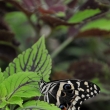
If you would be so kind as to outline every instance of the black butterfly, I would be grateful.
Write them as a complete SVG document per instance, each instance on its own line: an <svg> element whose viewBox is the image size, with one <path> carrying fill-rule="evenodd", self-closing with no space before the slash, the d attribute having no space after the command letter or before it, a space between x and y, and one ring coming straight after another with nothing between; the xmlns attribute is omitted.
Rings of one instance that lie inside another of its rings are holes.
<svg viewBox="0 0 110 110"><path fill-rule="evenodd" d="M42 94L44 94L44 101L48 102L49 103L53 103L60 108L62 109L60 110L80 110L80 106L84 100L88 99L92 97L93 97L100 92L100 88L96 85L91 82L87 81L73 80L65 80L55 81L47 83L42 80L40 83L40 89Z"/></svg>

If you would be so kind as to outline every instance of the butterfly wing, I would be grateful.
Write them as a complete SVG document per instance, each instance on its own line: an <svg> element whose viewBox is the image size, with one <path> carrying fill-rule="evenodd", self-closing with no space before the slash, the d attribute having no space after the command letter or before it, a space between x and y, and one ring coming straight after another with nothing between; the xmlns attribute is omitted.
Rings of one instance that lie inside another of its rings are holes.
<svg viewBox="0 0 110 110"><path fill-rule="evenodd" d="M75 86L75 95L78 95L82 100L86 100L87 99L95 96L95 95L99 94L100 90L100 88L95 84L91 82L87 81L71 80L71 83L72 81L74 88Z"/></svg>
<svg viewBox="0 0 110 110"><path fill-rule="evenodd" d="M73 80L59 80L61 81L56 81L50 82L46 84L43 83L45 82L41 82L40 87L41 91L44 95L44 99L49 103L53 103L59 107L59 105L61 109L63 105L64 107L64 108L60 110L80 110L80 106L84 100L88 100L86 99L93 97L100 92L100 88L96 85L91 82L87 81ZM64 90L64 85L68 85L67 84L71 85L71 89L68 90Z"/></svg>
<svg viewBox="0 0 110 110"><path fill-rule="evenodd" d="M95 96L100 92L100 88L95 84L91 82L87 81L72 80L71 81L75 89L75 96L76 94L75 100L74 98L69 109L67 110L80 110L80 106L82 103L84 101Z"/></svg>
<svg viewBox="0 0 110 110"><path fill-rule="evenodd" d="M45 102L56 104L57 100L56 99L53 95L53 93L52 95L49 91L45 96L44 94L44 101L47 101Z"/></svg>

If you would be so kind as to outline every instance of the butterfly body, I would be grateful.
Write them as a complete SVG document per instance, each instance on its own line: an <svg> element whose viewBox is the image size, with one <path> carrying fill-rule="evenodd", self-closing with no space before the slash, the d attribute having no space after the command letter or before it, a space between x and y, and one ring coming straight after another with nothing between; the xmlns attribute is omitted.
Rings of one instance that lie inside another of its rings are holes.
<svg viewBox="0 0 110 110"><path fill-rule="evenodd" d="M73 80L62 80L58 81L55 81L47 83L46 83L43 81L40 82L40 89L42 94L44 94L44 100L49 103L53 103L60 108L62 109L60 110L80 110L80 105L81 105L83 101L87 100L89 98L93 97L100 92L100 88L96 85L91 82L87 81Z"/></svg>

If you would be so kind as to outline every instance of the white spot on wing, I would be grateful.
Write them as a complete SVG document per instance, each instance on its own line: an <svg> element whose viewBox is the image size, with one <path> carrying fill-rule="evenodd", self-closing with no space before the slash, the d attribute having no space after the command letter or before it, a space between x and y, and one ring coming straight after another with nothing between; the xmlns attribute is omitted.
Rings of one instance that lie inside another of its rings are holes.
<svg viewBox="0 0 110 110"><path fill-rule="evenodd" d="M82 101L79 103L82 104Z"/></svg>
<svg viewBox="0 0 110 110"><path fill-rule="evenodd" d="M80 86L80 82L75 82L78 84L78 88Z"/></svg>
<svg viewBox="0 0 110 110"><path fill-rule="evenodd" d="M68 81L69 84L72 84L70 83L72 82Z"/></svg>
<svg viewBox="0 0 110 110"><path fill-rule="evenodd" d="M74 99L77 101L81 98L78 96Z"/></svg>
<svg viewBox="0 0 110 110"><path fill-rule="evenodd" d="M82 94L81 97L84 98L86 96Z"/></svg>
<svg viewBox="0 0 110 110"><path fill-rule="evenodd" d="M94 89L92 88L91 86L90 90Z"/></svg>
<svg viewBox="0 0 110 110"><path fill-rule="evenodd" d="M80 91L84 91L84 89L80 88L77 89Z"/></svg>
<svg viewBox="0 0 110 110"><path fill-rule="evenodd" d="M76 110L76 107L74 106L73 105L72 110Z"/></svg>
<svg viewBox="0 0 110 110"><path fill-rule="evenodd" d="M89 89L87 89L87 92L89 92Z"/></svg>
<svg viewBox="0 0 110 110"><path fill-rule="evenodd" d="M93 95L93 92L91 92L91 95Z"/></svg>
<svg viewBox="0 0 110 110"><path fill-rule="evenodd" d="M96 89L95 91L94 89L94 93L97 93Z"/></svg>
<svg viewBox="0 0 110 110"><path fill-rule="evenodd" d="M75 101L73 101L73 105L74 105L78 102Z"/></svg>
<svg viewBox="0 0 110 110"><path fill-rule="evenodd" d="M84 84L87 85L88 85L88 82L85 81Z"/></svg>
<svg viewBox="0 0 110 110"><path fill-rule="evenodd" d="M76 89L75 91L75 95L79 95L79 93Z"/></svg>
<svg viewBox="0 0 110 110"><path fill-rule="evenodd" d="M95 86L94 84L94 88L97 90L96 84Z"/></svg>
<svg viewBox="0 0 110 110"><path fill-rule="evenodd" d="M85 95L88 97L89 97L89 94Z"/></svg>
<svg viewBox="0 0 110 110"><path fill-rule="evenodd" d="M80 110L80 107L78 107L78 110Z"/></svg>

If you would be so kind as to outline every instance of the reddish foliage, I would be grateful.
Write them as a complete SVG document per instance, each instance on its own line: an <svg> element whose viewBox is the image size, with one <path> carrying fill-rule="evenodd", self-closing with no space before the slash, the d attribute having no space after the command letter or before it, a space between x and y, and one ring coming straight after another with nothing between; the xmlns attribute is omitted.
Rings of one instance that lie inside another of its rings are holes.
<svg viewBox="0 0 110 110"><path fill-rule="evenodd" d="M51 75L51 79L54 80L69 79L73 79L73 76L72 75L62 71L60 72L55 72Z"/></svg>
<svg viewBox="0 0 110 110"><path fill-rule="evenodd" d="M88 36L97 37L95 36L104 37L105 36L106 37L110 35L110 31L97 29L91 29L89 30L88 30L81 32L76 36L79 37L90 37Z"/></svg>
<svg viewBox="0 0 110 110"><path fill-rule="evenodd" d="M49 10L52 10L57 13L58 12L65 12L67 8L66 6L58 5L57 6L49 7L48 11Z"/></svg>
<svg viewBox="0 0 110 110"><path fill-rule="evenodd" d="M58 4L61 4L62 3L61 0L44 0L50 8L52 5Z"/></svg>
<svg viewBox="0 0 110 110"><path fill-rule="evenodd" d="M44 15L45 14L53 14L56 13L52 10L48 10L41 8L43 7L38 7L38 11L42 14Z"/></svg>
<svg viewBox="0 0 110 110"><path fill-rule="evenodd" d="M89 9L95 9L99 8L102 12L105 11L106 11L110 8L107 6L107 3L106 5L102 3L97 1L98 0L87 0L87 2L80 7L80 10Z"/></svg>
<svg viewBox="0 0 110 110"><path fill-rule="evenodd" d="M59 18L48 15L43 15L42 17L41 15L41 19L48 24L53 27L60 25L64 25L69 26L77 25L79 23L69 23Z"/></svg>
<svg viewBox="0 0 110 110"><path fill-rule="evenodd" d="M72 0L68 5L69 8L74 8L78 1L79 0Z"/></svg>
<svg viewBox="0 0 110 110"><path fill-rule="evenodd" d="M95 78L93 77L98 77L103 78L104 75L103 70L103 65L99 62L87 60L80 60L82 61L73 62L70 66L68 70L69 73L73 73L74 77L80 79L85 80L83 79L88 80Z"/></svg>

